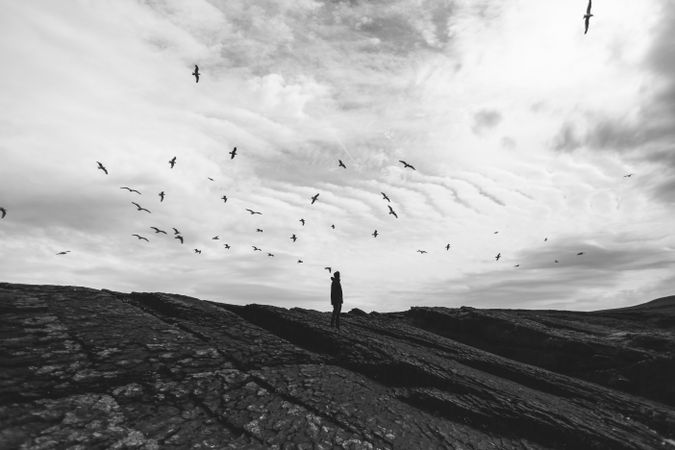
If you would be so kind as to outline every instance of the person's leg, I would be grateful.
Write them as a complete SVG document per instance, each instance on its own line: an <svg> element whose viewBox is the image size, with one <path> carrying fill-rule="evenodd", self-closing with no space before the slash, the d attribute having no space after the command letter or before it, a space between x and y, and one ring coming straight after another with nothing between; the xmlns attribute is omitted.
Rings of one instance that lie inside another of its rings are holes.
<svg viewBox="0 0 675 450"><path fill-rule="evenodd" d="M340 316L342 304L338 304L335 308L336 322L336 327L339 331L340 327Z"/></svg>
<svg viewBox="0 0 675 450"><path fill-rule="evenodd" d="M337 306L333 305L333 310L331 318L331 327L333 327L335 326L336 312L336 307Z"/></svg>

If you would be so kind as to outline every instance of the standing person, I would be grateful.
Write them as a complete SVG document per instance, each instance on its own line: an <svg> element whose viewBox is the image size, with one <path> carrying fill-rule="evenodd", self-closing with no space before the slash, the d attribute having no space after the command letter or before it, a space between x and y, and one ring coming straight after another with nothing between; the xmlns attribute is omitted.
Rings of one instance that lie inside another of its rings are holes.
<svg viewBox="0 0 675 450"><path fill-rule="evenodd" d="M331 321L331 327L336 327L339 331L340 327L340 314L343 301L342 289L340 282L340 272L336 271L331 279L332 280L331 289L331 303L333 307L333 311Z"/></svg>

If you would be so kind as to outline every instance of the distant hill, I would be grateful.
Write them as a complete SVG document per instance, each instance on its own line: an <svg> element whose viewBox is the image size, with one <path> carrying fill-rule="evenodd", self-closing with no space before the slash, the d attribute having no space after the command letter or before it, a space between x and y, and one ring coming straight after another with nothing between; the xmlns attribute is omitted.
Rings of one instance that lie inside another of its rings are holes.
<svg viewBox="0 0 675 450"><path fill-rule="evenodd" d="M675 449L675 329L667 322L673 297L630 308L605 312L525 311L434 308L412 308L406 312L381 314L355 310L343 315L341 331L330 328L330 313L259 305L235 306L164 293L125 293L76 287L0 284L0 448L130 448L141 449L268 448L421 449L444 448L483 449Z"/></svg>

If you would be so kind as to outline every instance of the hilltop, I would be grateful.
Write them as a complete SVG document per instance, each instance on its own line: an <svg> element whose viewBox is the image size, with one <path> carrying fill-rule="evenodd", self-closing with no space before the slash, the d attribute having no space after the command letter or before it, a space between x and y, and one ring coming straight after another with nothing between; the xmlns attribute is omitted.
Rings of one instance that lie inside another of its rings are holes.
<svg viewBox="0 0 675 450"><path fill-rule="evenodd" d="M259 305L236 306L165 293L125 293L76 287L0 284L0 448L304 448L621 449L675 448L675 312L673 296L628 309L590 312L416 308L403 312L382 314L353 311L344 315L342 331L329 328L330 313Z"/></svg>

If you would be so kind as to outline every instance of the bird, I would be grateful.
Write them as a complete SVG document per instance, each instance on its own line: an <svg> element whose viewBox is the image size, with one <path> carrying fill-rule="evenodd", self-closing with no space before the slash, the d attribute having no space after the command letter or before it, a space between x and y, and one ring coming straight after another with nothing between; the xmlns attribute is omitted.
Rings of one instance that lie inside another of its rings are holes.
<svg viewBox="0 0 675 450"><path fill-rule="evenodd" d="M449 252L449 250L451 246L449 242L445 247L447 252L448 250Z"/></svg>
<svg viewBox="0 0 675 450"><path fill-rule="evenodd" d="M403 168L409 168L413 170L416 170L415 167L403 160L399 160L399 162L403 164Z"/></svg>
<svg viewBox="0 0 675 450"><path fill-rule="evenodd" d="M149 227L154 230L156 234L160 233L167 234L167 232L158 228L158 227L153 226Z"/></svg>
<svg viewBox="0 0 675 450"><path fill-rule="evenodd" d="M262 233L263 231L263 229L258 228L257 227L256 232L258 232Z"/></svg>
<svg viewBox="0 0 675 450"><path fill-rule="evenodd" d="M178 229L174 227L172 227L174 231L175 236L176 235L179 235L180 233Z"/></svg>
<svg viewBox="0 0 675 450"><path fill-rule="evenodd" d="M252 215L259 214L257 215L262 215L262 213L257 211L255 211L251 209L246 208L246 212L247 211Z"/></svg>
<svg viewBox="0 0 675 450"><path fill-rule="evenodd" d="M548 240L547 236L546 238L545 236L544 242L547 242Z"/></svg>
<svg viewBox="0 0 675 450"><path fill-rule="evenodd" d="M335 229L335 225L333 223L331 226L332 229Z"/></svg>
<svg viewBox="0 0 675 450"><path fill-rule="evenodd" d="M295 234L294 234L289 238L294 242L298 239L297 238Z"/></svg>
<svg viewBox="0 0 675 450"><path fill-rule="evenodd" d="M398 216L391 206L389 205L387 205L389 209L389 215L393 215L396 218L398 218Z"/></svg>
<svg viewBox="0 0 675 450"><path fill-rule="evenodd" d="M65 250L67 251L62 251L55 254L57 255L65 255L69 253L71 251L69 250Z"/></svg>
<svg viewBox="0 0 675 450"><path fill-rule="evenodd" d="M203 252L199 249L195 248L194 251L196 254L200 254Z"/></svg>
<svg viewBox="0 0 675 450"><path fill-rule="evenodd" d="M305 220L306 219L302 218L298 220L302 223L302 226L306 225L305 224Z"/></svg>
<svg viewBox="0 0 675 450"><path fill-rule="evenodd" d="M498 234L499 232L500 231L496 231L492 234Z"/></svg>
<svg viewBox="0 0 675 450"><path fill-rule="evenodd" d="M231 159L234 159L235 155L236 157L237 152L237 148L236 145L230 153L229 151L229 153L231 157Z"/></svg>
<svg viewBox="0 0 675 450"><path fill-rule="evenodd" d="M231 248L229 244L225 243L224 246L226 249L230 249Z"/></svg>
<svg viewBox="0 0 675 450"><path fill-rule="evenodd" d="M332 268L329 266L325 267L324 266L324 270L326 270L330 273L332 273Z"/></svg>
<svg viewBox="0 0 675 450"><path fill-rule="evenodd" d="M520 266L521 265L517 264L513 266L516 268L519 268Z"/></svg>
<svg viewBox="0 0 675 450"><path fill-rule="evenodd" d="M184 238L182 236L178 235L174 236L174 239L180 240L180 243L183 244L184 242Z"/></svg>
<svg viewBox="0 0 675 450"><path fill-rule="evenodd" d="M228 199L226 195L224 195L220 198L225 202L223 203L226 203Z"/></svg>
<svg viewBox="0 0 675 450"><path fill-rule="evenodd" d="M378 235L378 232L379 231L375 230L374 231L372 234L372 235L375 239Z"/></svg>
<svg viewBox="0 0 675 450"><path fill-rule="evenodd" d="M269 257L274 257L275 255L271 253L268 252L267 255Z"/></svg>
<svg viewBox="0 0 675 450"><path fill-rule="evenodd" d="M210 239L215 240L219 240L219 236L217 235L215 236L214 236Z"/></svg>
<svg viewBox="0 0 675 450"><path fill-rule="evenodd" d="M149 239L138 234L132 234L132 236L134 236L138 238L140 240L144 240L148 242L149 242Z"/></svg>
<svg viewBox="0 0 675 450"><path fill-rule="evenodd" d="M628 178L632 177L633 173L628 173L630 174L627 174L622 177L627 178Z"/></svg>
<svg viewBox="0 0 675 450"><path fill-rule="evenodd" d="M303 261L299 259L297 262L298 264L302 264L303 262Z"/></svg>
<svg viewBox="0 0 675 450"><path fill-rule="evenodd" d="M590 18L594 15L592 13L591 15L591 10L592 0L589 0L587 7L586 13L583 17L583 18L585 22L585 30L584 34L587 34L589 27Z"/></svg>
<svg viewBox="0 0 675 450"><path fill-rule="evenodd" d="M145 211L149 213L151 213L151 211L145 208L141 207L138 203L134 202L130 202L137 207L137 211Z"/></svg>
<svg viewBox="0 0 675 450"><path fill-rule="evenodd" d="M384 200L387 200L385 201L390 202L390 200L388 196L383 192L381 192L382 195Z"/></svg>
<svg viewBox="0 0 675 450"><path fill-rule="evenodd" d="M339 166L340 167L347 169L346 168L346 167L341 159L338 160Z"/></svg>
<svg viewBox="0 0 675 450"><path fill-rule="evenodd" d="M580 256L584 254L584 252L579 252L578 251L577 256Z"/></svg>
<svg viewBox="0 0 675 450"><path fill-rule="evenodd" d="M160 202L163 202L165 196L165 192L163 191L161 191L158 195L160 198Z"/></svg>
<svg viewBox="0 0 675 450"><path fill-rule="evenodd" d="M497 262L501 257L501 253L498 253L495 258Z"/></svg>
<svg viewBox="0 0 675 450"><path fill-rule="evenodd" d="M255 246L252 246L254 252L255 251L262 251L262 250Z"/></svg>
<svg viewBox="0 0 675 450"><path fill-rule="evenodd" d="M315 195L311 197L311 204L314 204L318 198L319 197L319 193L315 194Z"/></svg>
<svg viewBox="0 0 675 450"><path fill-rule="evenodd" d="M213 178L209 177L207 177L207 179L213 182L215 181Z"/></svg>
<svg viewBox="0 0 675 450"><path fill-rule="evenodd" d="M4 219L7 213L6 209L4 207L0 207L1 218L0 216L0 218Z"/></svg>
<svg viewBox="0 0 675 450"><path fill-rule="evenodd" d="M195 68L193 73L192 74L194 77L195 75L196 83L198 83L200 74L199 71L199 69L197 65L195 65Z"/></svg>
<svg viewBox="0 0 675 450"><path fill-rule="evenodd" d="M560 262L556 259L555 261L554 259L554 263L556 263L556 264Z"/></svg>
<svg viewBox="0 0 675 450"><path fill-rule="evenodd" d="M419 250L418 248L417 252L421 254L425 254L428 252L424 250Z"/></svg>
<svg viewBox="0 0 675 450"><path fill-rule="evenodd" d="M135 189L130 188L126 186L122 186L124 187L120 187L120 189L124 189L130 191L128 192L133 192L138 194L141 195L141 192Z"/></svg>
<svg viewBox="0 0 675 450"><path fill-rule="evenodd" d="M172 156L174 157L170 160L169 161L170 167L173 169L176 163L176 156Z"/></svg>
<svg viewBox="0 0 675 450"><path fill-rule="evenodd" d="M99 169L103 171L107 176L108 174L108 172L106 168L101 162L97 161L98 166L97 169Z"/></svg>

